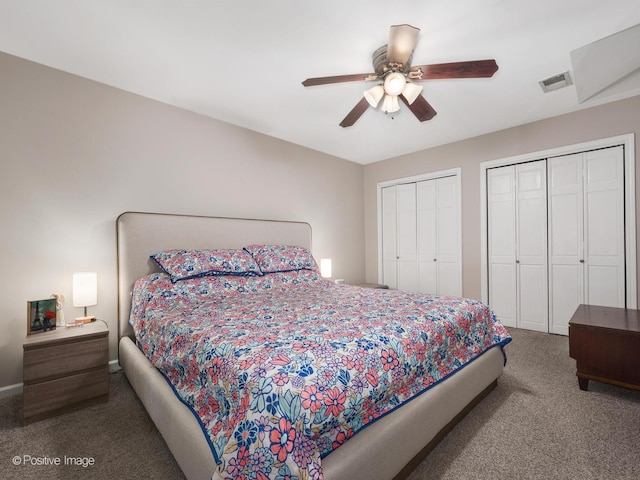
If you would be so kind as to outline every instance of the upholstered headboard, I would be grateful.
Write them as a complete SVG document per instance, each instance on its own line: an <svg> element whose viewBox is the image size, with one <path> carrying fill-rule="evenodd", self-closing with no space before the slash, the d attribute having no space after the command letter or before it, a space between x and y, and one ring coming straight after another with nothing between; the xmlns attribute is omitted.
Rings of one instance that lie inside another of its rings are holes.
<svg viewBox="0 0 640 480"><path fill-rule="evenodd" d="M128 323L131 302L131 292L133 285L138 278L159 270L154 261L150 259L150 255L166 249L221 248L240 248L253 243L298 245L311 249L311 228L308 223L300 222L261 220L133 212L126 212L117 217L118 283L118 338L134 334Z"/></svg>

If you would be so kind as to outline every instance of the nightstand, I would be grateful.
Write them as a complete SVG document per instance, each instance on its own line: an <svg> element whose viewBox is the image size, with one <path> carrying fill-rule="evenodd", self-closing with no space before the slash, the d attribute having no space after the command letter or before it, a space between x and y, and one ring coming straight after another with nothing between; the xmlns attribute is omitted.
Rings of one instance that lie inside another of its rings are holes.
<svg viewBox="0 0 640 480"><path fill-rule="evenodd" d="M53 331L35 334L27 337L23 344L23 361L24 425L108 400L109 390L108 363L108 328L101 320L81 326L71 327L60 327Z"/></svg>

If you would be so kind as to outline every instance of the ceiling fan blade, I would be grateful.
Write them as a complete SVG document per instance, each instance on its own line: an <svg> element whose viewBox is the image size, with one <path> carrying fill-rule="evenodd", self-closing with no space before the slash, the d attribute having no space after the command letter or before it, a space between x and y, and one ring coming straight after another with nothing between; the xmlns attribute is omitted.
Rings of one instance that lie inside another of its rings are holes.
<svg viewBox="0 0 640 480"><path fill-rule="evenodd" d="M372 76L378 77L375 73L368 73L364 74L354 74L337 76L309 78L303 81L302 85L306 87L309 86L314 86L328 84L348 82L363 81L367 80Z"/></svg>
<svg viewBox="0 0 640 480"><path fill-rule="evenodd" d="M420 122L423 122L432 119L437 113L434 108L430 105L423 95L419 95L414 101L411 105L404 96L400 95L401 99L414 114Z"/></svg>
<svg viewBox="0 0 640 480"><path fill-rule="evenodd" d="M420 29L407 24L395 25L390 27L389 41L387 48L387 62L392 63L399 63L406 67L410 59L417 42L418 36Z"/></svg>
<svg viewBox="0 0 640 480"><path fill-rule="evenodd" d="M483 78L492 77L498 69L498 65L494 59L459 62L436 64L412 66L409 72L409 78L414 81L440 79L459 78ZM422 71L422 76L417 78L414 72Z"/></svg>
<svg viewBox="0 0 640 480"><path fill-rule="evenodd" d="M365 98L362 98L356 105L339 124L342 127L348 127L353 125L362 115L368 108L369 104Z"/></svg>

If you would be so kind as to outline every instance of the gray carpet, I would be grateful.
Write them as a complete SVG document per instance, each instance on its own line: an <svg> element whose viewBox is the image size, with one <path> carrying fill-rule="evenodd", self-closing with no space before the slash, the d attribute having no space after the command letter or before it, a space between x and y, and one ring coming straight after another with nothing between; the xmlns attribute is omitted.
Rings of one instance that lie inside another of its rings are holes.
<svg viewBox="0 0 640 480"><path fill-rule="evenodd" d="M575 374L575 363L568 355L568 338L564 337L512 329L513 342L507 346L508 363L496 389L473 410L439 445L411 476L410 480L431 479L609 479L613 480L640 479L640 392L591 382L589 392L579 391ZM110 399L108 403L22 427L22 396L0 400L0 479L134 479L179 480L185 478L123 375L112 373ZM94 460L92 466L13 465L14 456L23 461L26 455L41 459L77 457Z"/></svg>

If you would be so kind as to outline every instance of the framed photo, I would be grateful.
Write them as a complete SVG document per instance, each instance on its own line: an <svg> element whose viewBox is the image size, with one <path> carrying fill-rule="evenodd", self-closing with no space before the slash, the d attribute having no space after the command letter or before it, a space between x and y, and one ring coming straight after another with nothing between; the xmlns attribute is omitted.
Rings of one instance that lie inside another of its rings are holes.
<svg viewBox="0 0 640 480"><path fill-rule="evenodd" d="M55 297L50 299L27 302L27 335L48 331L55 330L57 317L56 301Z"/></svg>

